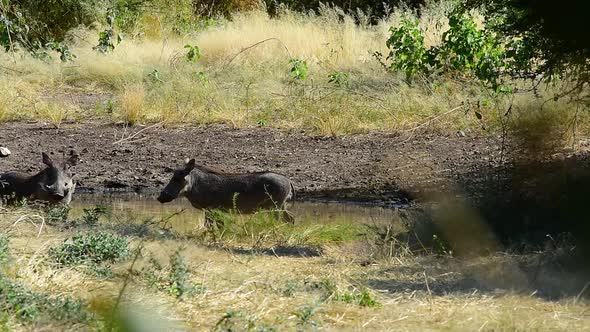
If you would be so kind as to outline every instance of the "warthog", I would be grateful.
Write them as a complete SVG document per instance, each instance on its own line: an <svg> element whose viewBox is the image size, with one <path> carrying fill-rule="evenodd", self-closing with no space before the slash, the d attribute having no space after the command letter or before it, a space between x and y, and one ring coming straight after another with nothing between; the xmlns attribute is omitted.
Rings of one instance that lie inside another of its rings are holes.
<svg viewBox="0 0 590 332"><path fill-rule="evenodd" d="M7 172L0 175L0 196L10 196L10 199L20 199L25 198L33 200L39 200L54 204L57 203L69 204L75 189L75 185L72 179L72 175L70 168L76 164L79 157L74 151L70 151L70 157L61 164L56 164L46 153L42 152L42 161L47 167L36 174L31 176L27 174L19 172Z"/></svg>
<svg viewBox="0 0 590 332"><path fill-rule="evenodd" d="M252 213L259 209L277 209L280 218L291 223L295 220L286 209L286 200L294 198L295 191L292 182L285 176L271 172L263 172L239 174L230 174L201 165L197 165L194 159L186 161L184 167L175 170L171 180L161 192L157 200L162 203L170 202L180 196L185 196L190 202L193 207L200 209L212 209L229 210L234 208L241 213Z"/></svg>

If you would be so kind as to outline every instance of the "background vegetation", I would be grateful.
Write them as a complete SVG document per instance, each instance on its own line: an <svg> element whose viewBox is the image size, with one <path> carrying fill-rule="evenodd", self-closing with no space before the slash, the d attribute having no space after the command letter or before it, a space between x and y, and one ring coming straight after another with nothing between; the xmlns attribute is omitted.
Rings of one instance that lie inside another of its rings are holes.
<svg viewBox="0 0 590 332"><path fill-rule="evenodd" d="M402 1L391 9L380 3L360 0L336 2L334 7L314 1L67 0L27 1L0 0L0 43L5 51L0 56L0 121L32 120L50 123L59 129L63 122L101 121L120 124L176 126L222 122L237 126L296 128L327 136L382 131L411 135L423 131L451 134L488 134L515 142L521 151L508 176L501 169L471 176L497 192L473 199L480 210L475 212L468 203L446 197L433 199L440 204L410 220L395 220L385 225L334 224L326 225L284 225L262 213L245 218L229 213L214 213L216 228L185 235L166 227L166 220L116 220L99 208L84 210L78 219L69 218L67 209L2 209L0 245L0 329L66 328L77 327L111 330L142 321L130 308L150 302L168 322L181 320L191 328L221 330L315 329L319 326L336 329L381 329L521 330L532 329L581 330L587 327L587 265L572 261L573 254L588 248L585 201L588 196L587 173L566 172L560 161L545 162L566 145L574 147L590 133L588 85L588 47L581 0L553 5L551 1L424 1ZM454 258L511 246L528 255L514 256L512 252L464 261ZM405 233L393 228L406 223Z"/></svg>
<svg viewBox="0 0 590 332"><path fill-rule="evenodd" d="M413 132L416 127L450 133L460 130L490 131L522 126L528 128L514 131L516 135L531 130L529 118L546 118L558 134L553 139L563 144L588 128L587 103L583 51L549 56L559 50L570 50L530 37L534 27L515 29L504 22L521 22L500 9L480 3L448 1L429 1L417 11L412 10L418 3L400 3L400 8L380 9L361 1L348 3L342 9L313 2L275 2L276 13L269 17L269 4L244 1L194 2L183 0L169 1L56 1L50 6L31 1L13 2L5 0L2 4L1 42L7 52L1 56L3 90L0 94L0 117L3 121L34 119L48 121L58 127L63 122L98 118L130 124L162 123L169 126L223 122L238 126L270 126L282 128L306 128L321 136L373 131ZM581 65L567 65L569 59ZM310 12L289 10L309 8ZM557 109L563 116L553 117Z"/></svg>

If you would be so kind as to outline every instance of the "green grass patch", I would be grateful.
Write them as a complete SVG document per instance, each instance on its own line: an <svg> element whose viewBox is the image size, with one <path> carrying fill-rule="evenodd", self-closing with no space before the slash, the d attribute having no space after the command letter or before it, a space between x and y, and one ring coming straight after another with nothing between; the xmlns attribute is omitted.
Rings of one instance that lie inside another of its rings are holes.
<svg viewBox="0 0 590 332"><path fill-rule="evenodd" d="M338 244L353 241L361 238L366 229L359 224L348 223L342 224L337 223L329 224L317 224L312 220L302 220L292 224L281 221L277 217L278 211L262 211L249 215L243 215L233 212L225 212L217 210L206 211L206 218L211 225L209 232L217 240L225 242L235 242L252 246L275 245L299 245L316 246L330 244Z"/></svg>
<svg viewBox="0 0 590 332"><path fill-rule="evenodd" d="M69 297L54 297L32 291L22 284L10 279L3 275L0 275L0 307L1 311L9 314L24 322L31 323L41 319L48 319L61 323L59 324L87 322L90 316L84 303Z"/></svg>

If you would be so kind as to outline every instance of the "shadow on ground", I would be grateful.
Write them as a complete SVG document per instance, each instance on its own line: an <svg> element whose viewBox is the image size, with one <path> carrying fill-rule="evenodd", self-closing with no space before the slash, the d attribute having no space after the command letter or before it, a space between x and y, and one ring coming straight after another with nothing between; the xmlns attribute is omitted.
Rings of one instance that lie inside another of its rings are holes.
<svg viewBox="0 0 590 332"><path fill-rule="evenodd" d="M284 246L281 245L268 248L254 248L232 247L222 246L221 249L227 250L233 254L246 255L264 255L280 257L318 257L323 255L323 249L319 247L295 246Z"/></svg>
<svg viewBox="0 0 590 332"><path fill-rule="evenodd" d="M367 286L381 291L386 290L388 294L395 296L401 293L424 292L435 296L454 295L466 295L480 293L495 295L514 293L538 297L548 300L557 300L570 297L590 299L590 291L588 285L589 279L587 274L580 273L569 254L560 252L514 256L505 255L501 256L493 256L465 261L453 258L446 258L424 257L413 265L393 267L382 269L372 273L367 282Z"/></svg>

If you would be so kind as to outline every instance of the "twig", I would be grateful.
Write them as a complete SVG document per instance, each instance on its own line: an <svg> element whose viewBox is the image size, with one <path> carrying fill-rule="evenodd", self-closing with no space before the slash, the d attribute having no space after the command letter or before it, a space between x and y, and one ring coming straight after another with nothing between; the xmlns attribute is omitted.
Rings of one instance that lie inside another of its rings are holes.
<svg viewBox="0 0 590 332"><path fill-rule="evenodd" d="M112 325L114 322L115 313L119 306L123 296L125 290L129 282L130 277L133 271L133 268L139 257L143 248L143 239L142 241L138 247L135 255L130 267L129 266L128 272L124 280L123 285L118 295L114 306L111 312L111 319L108 330L110 331L114 330Z"/></svg>
<svg viewBox="0 0 590 332"><path fill-rule="evenodd" d="M426 272L423 272L423 273L425 280L426 287L429 294L429 298L431 302L432 300L432 293L428 282L428 278Z"/></svg>
<svg viewBox="0 0 590 332"><path fill-rule="evenodd" d="M224 69L231 64L236 57L242 53L259 45L266 42L271 40L275 40L279 42L285 49L290 58L292 57L291 53L285 44L279 39L275 37L272 37L255 43L247 47L243 48L237 53L230 58L228 62L224 65Z"/></svg>
<svg viewBox="0 0 590 332"><path fill-rule="evenodd" d="M429 120L413 128L404 131L407 132L413 132L416 130L429 124L433 121L439 118L456 111L461 109L465 106L463 105L459 105L461 106L456 107L441 114L439 114L430 118Z"/></svg>
<svg viewBox="0 0 590 332"><path fill-rule="evenodd" d="M575 298L574 301L574 303L577 303L588 288L590 286L590 282L587 282L585 285Z"/></svg>
<svg viewBox="0 0 590 332"><path fill-rule="evenodd" d="M19 223L22 221L27 220L34 226L37 227L37 226L31 219L34 217L39 218L41 221L41 225L40 225L37 237L40 237L40 235L45 224L45 220L42 216L38 215L32 215L30 216L28 215L24 215L20 217L13 223L12 227L14 227Z"/></svg>
<svg viewBox="0 0 590 332"><path fill-rule="evenodd" d="M12 38L11 35L10 26L7 22L6 24L6 30L8 37L13 61L16 65L15 51ZM2 9L2 13L6 20L8 20L8 16L6 15L6 11L3 5L0 8Z"/></svg>
<svg viewBox="0 0 590 332"><path fill-rule="evenodd" d="M21 71L11 68L4 66L0 66L0 68L3 68L1 69L12 71L19 74L23 74L25 72Z"/></svg>
<svg viewBox="0 0 590 332"><path fill-rule="evenodd" d="M129 141L144 131L160 125L164 123L164 121L162 121L157 123L141 129L136 132L132 134L127 137L121 139L112 143L114 145L122 143L126 141Z"/></svg>
<svg viewBox="0 0 590 332"><path fill-rule="evenodd" d="M410 135L404 140L397 143L399 144L404 143L410 141L413 137L416 130L431 123L433 121L448 114L461 109L465 106L463 105L456 107L443 113L430 118L429 120L415 127L410 129L404 130L404 132L410 132Z"/></svg>

